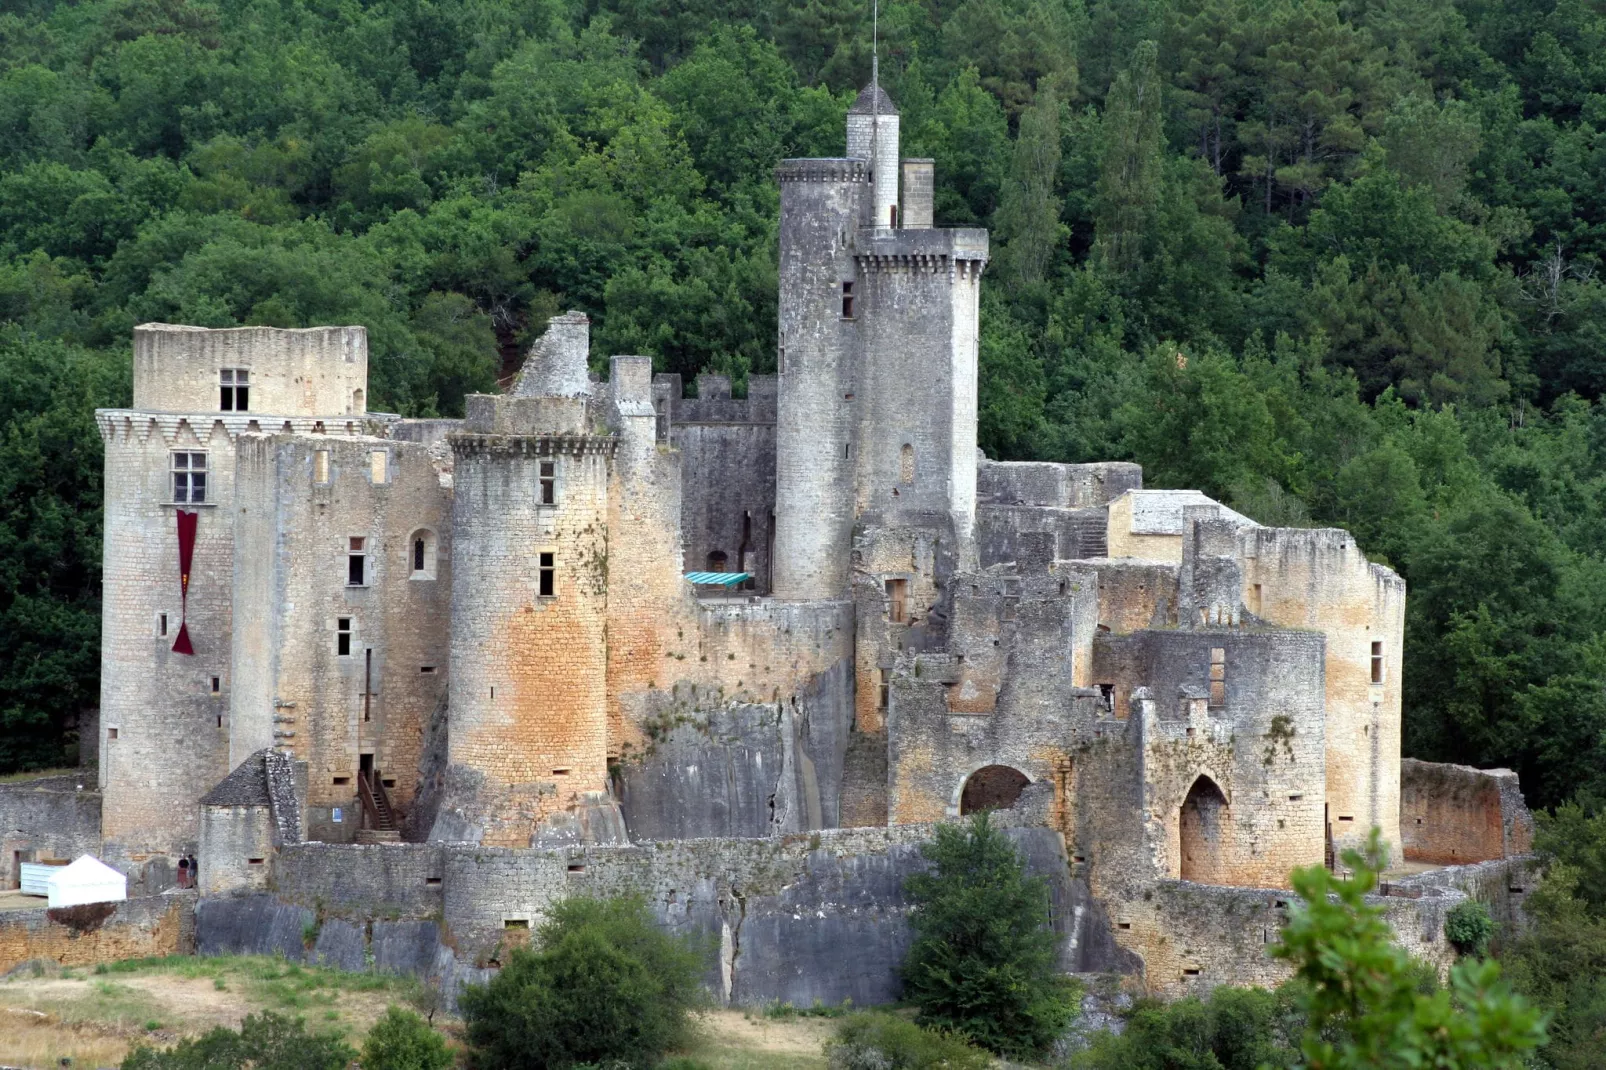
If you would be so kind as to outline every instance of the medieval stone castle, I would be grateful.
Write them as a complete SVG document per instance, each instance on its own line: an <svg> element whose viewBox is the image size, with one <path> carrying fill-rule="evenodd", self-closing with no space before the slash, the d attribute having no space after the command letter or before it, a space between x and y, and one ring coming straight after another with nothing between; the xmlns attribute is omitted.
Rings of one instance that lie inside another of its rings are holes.
<svg viewBox="0 0 1606 1070"><path fill-rule="evenodd" d="M133 408L96 414L105 445L104 619L97 826L55 817L10 821L6 855L92 848L152 895L175 883L179 858L198 857L202 915L219 947L291 909L360 918L367 903L430 925L466 969L494 966L498 947L558 893L645 888L666 921L720 934L724 997L873 998L895 982L799 954L830 946L895 963L897 880L929 823L994 808L1054 887L1067 968L1135 971L1153 988L1274 976L1264 954L1292 867L1327 864L1380 828L1398 867L1477 863L1463 872L1522 890L1488 865L1526 852L1527 818L1511 775L1400 761L1403 582L1340 530L1266 528L1195 491L1148 490L1136 464L994 463L977 451L978 297L990 249L986 231L933 226L933 162L899 157L897 109L880 89L866 89L847 117L847 157L782 163L777 375L749 377L743 399L722 376L699 375L692 397L644 356L614 356L597 378L584 314L555 316L507 394L469 396L464 420L406 419L367 410L364 328L212 330L152 323L135 329ZM1433 911L1468 889L1455 875L1389 901L1413 950L1443 956ZM252 923L220 920L241 902L258 902Z"/></svg>

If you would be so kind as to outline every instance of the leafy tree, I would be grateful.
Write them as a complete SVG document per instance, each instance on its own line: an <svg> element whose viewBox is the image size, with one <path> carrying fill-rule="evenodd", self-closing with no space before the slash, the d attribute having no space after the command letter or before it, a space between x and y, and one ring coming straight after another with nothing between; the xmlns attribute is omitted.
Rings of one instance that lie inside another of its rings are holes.
<svg viewBox="0 0 1606 1070"><path fill-rule="evenodd" d="M1214 989L1207 999L1190 997L1167 1003L1143 1000L1133 1007L1120 1034L1103 1031L1093 1037L1087 1049L1072 1057L1070 1065L1077 1070L1182 1070L1196 1067L1217 1070L1253 1070L1293 1066L1303 1018L1297 1007L1297 992L1289 985L1272 992L1257 988L1242 989L1224 986Z"/></svg>
<svg viewBox="0 0 1606 1070"><path fill-rule="evenodd" d="M932 870L909 877L904 885L912 904L910 922L916 936L902 967L906 998L919 1007L922 1025L959 1032L994 1052L1023 1055L1044 1050L1074 1016L1071 987L1058 970L1058 940L1047 926L1047 886L1041 877L1027 877L1022 859L1009 837L981 813L964 825L940 825L922 851Z"/></svg>
<svg viewBox="0 0 1606 1070"><path fill-rule="evenodd" d="M137 1044L121 1064L122 1070L247 1070L344 1070L358 1054L335 1035L308 1033L302 1020L266 1011L246 1016L238 1032L220 1026L199 1037L181 1040L171 1049L157 1049Z"/></svg>
<svg viewBox="0 0 1606 1070"><path fill-rule="evenodd" d="M361 1060L364 1070L447 1070L454 1065L455 1059L442 1037L417 1013L392 1005L370 1029L363 1045Z"/></svg>
<svg viewBox="0 0 1606 1070"><path fill-rule="evenodd" d="M536 934L533 949L515 948L498 974L485 986L470 986L459 1000L468 1044L476 1066L558 1068L615 1061L631 1065L648 1065L686 1040L691 1025L690 1012L701 1003L701 956L684 940L658 930L642 899L599 900L572 898L556 904Z"/></svg>
<svg viewBox="0 0 1606 1070"><path fill-rule="evenodd" d="M1296 870L1291 880L1302 904L1292 913L1272 954L1291 963L1307 990L1302 1002L1309 1019L1299 1049L1307 1066L1330 1068L1443 1067L1447 1068L1518 1067L1545 1040L1544 1017L1501 983L1499 966L1491 960L1466 959L1451 969L1449 989L1422 993L1408 956L1396 943L1380 908L1365 901L1377 884L1382 844L1374 828L1367 852L1347 851L1343 860L1353 876L1340 876L1320 866Z"/></svg>
<svg viewBox="0 0 1606 1070"><path fill-rule="evenodd" d="M1486 905L1476 900L1469 899L1458 904L1450 910L1445 919L1444 930L1446 938L1460 955L1482 957L1487 953L1490 941L1494 933L1494 925Z"/></svg>

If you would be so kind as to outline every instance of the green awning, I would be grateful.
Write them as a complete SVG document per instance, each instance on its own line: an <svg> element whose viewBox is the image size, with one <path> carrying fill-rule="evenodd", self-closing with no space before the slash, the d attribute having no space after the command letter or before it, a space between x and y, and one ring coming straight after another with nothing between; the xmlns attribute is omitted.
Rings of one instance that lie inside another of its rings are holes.
<svg viewBox="0 0 1606 1070"><path fill-rule="evenodd" d="M752 574L745 572L690 572L685 574L686 580L695 585L714 585L732 587L752 578Z"/></svg>

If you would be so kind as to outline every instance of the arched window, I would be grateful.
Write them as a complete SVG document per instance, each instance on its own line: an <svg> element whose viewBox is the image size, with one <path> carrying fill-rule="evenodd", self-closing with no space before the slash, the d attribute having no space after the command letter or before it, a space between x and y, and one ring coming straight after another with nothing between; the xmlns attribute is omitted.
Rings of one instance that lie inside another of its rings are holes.
<svg viewBox="0 0 1606 1070"><path fill-rule="evenodd" d="M913 445L906 443L901 447L900 456L900 482L904 485L912 485L915 479L915 454Z"/></svg>
<svg viewBox="0 0 1606 1070"><path fill-rule="evenodd" d="M1180 879L1215 884L1226 883L1225 844L1227 833L1228 803L1219 786L1208 776L1200 775L1193 784L1180 809L1179 819Z"/></svg>
<svg viewBox="0 0 1606 1070"><path fill-rule="evenodd" d="M961 816L987 810L1006 809L1013 807L1030 781L1024 774L1011 767L991 764L976 771L967 779L961 795L960 806Z"/></svg>
<svg viewBox="0 0 1606 1070"><path fill-rule="evenodd" d="M353 391L351 412L355 415L360 415L365 413L365 392L361 389L357 389Z"/></svg>
<svg viewBox="0 0 1606 1070"><path fill-rule="evenodd" d="M706 559L706 572L726 572L728 558L725 552L719 550L715 550L708 553Z"/></svg>
<svg viewBox="0 0 1606 1070"><path fill-rule="evenodd" d="M435 533L427 529L419 529L410 536L407 543L409 557L410 577L416 580L435 580L437 572L437 550Z"/></svg>

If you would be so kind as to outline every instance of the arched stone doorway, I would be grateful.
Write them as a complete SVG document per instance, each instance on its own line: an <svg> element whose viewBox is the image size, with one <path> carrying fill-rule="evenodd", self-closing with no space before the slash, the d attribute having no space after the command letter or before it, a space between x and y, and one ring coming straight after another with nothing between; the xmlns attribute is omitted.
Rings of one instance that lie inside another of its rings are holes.
<svg viewBox="0 0 1606 1070"><path fill-rule="evenodd" d="M1031 781L1024 774L1011 767L1000 765L990 765L977 770L967 778L960 799L960 815L966 815L987 810L1008 809L1014 805Z"/></svg>
<svg viewBox="0 0 1606 1070"><path fill-rule="evenodd" d="M1225 849L1228 819L1228 801L1218 785L1209 776L1201 775L1194 782L1181 806L1179 816L1180 878L1185 880L1216 884L1230 883L1226 878Z"/></svg>

